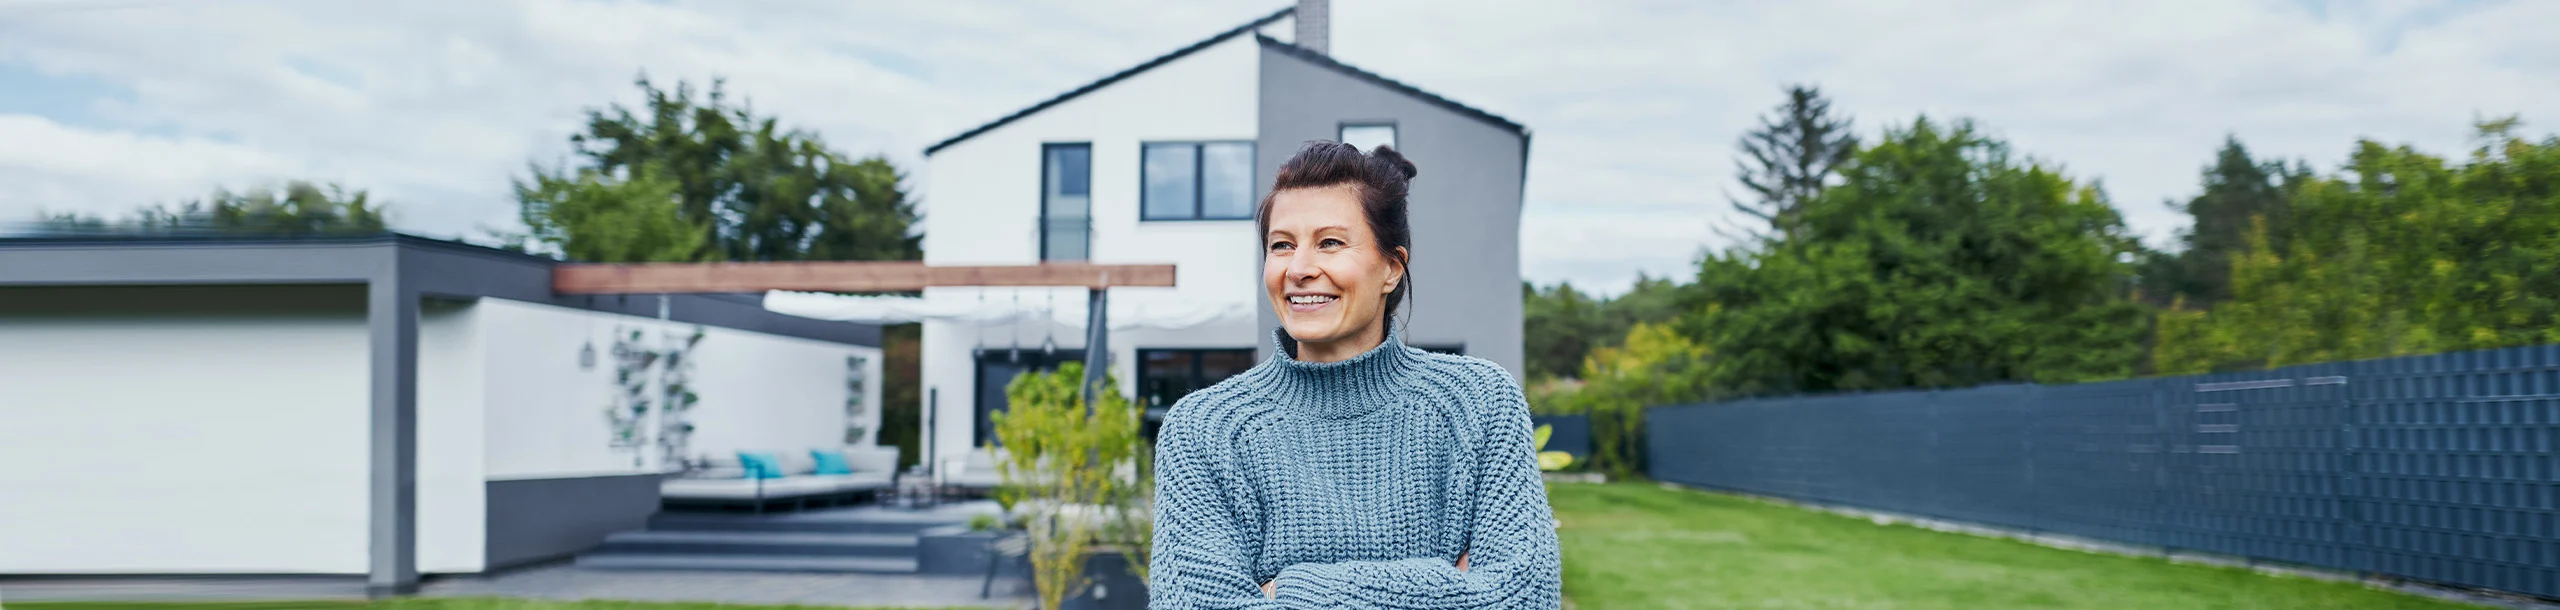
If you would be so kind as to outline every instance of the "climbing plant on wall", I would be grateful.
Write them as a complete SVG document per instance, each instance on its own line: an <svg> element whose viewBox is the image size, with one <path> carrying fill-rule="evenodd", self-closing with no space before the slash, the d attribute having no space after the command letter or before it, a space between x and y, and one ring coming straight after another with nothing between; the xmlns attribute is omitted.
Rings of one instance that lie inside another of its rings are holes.
<svg viewBox="0 0 2560 610"><path fill-rule="evenodd" d="M845 404L845 413L847 420L844 441L845 445L859 445L867 438L868 428L865 424L864 416L866 412L868 365L869 358L856 353L846 358L847 371L846 375L848 395Z"/></svg>
<svg viewBox="0 0 2560 610"><path fill-rule="evenodd" d="M658 444L662 452L662 463L681 463L686 454L694 427L690 420L690 411L700 400L690 384L693 360L690 354L706 335L701 327L695 327L684 333L662 331L661 337L665 344L659 377L662 408Z"/></svg>
<svg viewBox="0 0 2560 610"><path fill-rule="evenodd" d="M643 424L653 403L648 391L650 383L650 370L660 357L659 353L644 344L641 330L617 326L614 332L614 341L611 352L615 366L614 377L615 392L605 411L612 434L611 448L632 452L633 467L642 466L642 447L646 445Z"/></svg>
<svg viewBox="0 0 2560 610"><path fill-rule="evenodd" d="M700 326L683 333L662 330L659 343L653 347L643 329L617 325L611 353L615 364L613 397L605 409L611 435L611 448L631 452L634 468L645 466L645 448L655 443L666 463L675 463L684 456L693 429L688 412L701 400L690 384L691 364L690 352L705 336ZM653 440L648 428L651 410L660 410Z"/></svg>

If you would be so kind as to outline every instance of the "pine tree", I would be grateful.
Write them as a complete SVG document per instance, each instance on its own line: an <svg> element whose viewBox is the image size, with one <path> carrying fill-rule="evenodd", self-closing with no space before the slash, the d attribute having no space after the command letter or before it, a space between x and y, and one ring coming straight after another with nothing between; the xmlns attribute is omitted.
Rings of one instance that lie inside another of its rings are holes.
<svg viewBox="0 0 2560 610"><path fill-rule="evenodd" d="M1794 233L1801 207L1826 187L1840 165L1846 163L1857 147L1849 119L1832 115L1829 101L1814 86L1796 85L1787 88L1788 99L1740 139L1739 147L1748 159L1736 159L1737 175L1752 198L1732 200L1733 208L1766 224L1766 228L1746 229L1753 240L1763 242Z"/></svg>

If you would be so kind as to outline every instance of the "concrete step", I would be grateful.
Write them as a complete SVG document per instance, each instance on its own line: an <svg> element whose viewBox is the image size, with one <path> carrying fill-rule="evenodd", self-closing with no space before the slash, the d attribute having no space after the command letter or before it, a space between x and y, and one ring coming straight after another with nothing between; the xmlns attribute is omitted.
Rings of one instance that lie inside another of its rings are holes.
<svg viewBox="0 0 2560 610"><path fill-rule="evenodd" d="M796 532L860 534L897 534L912 535L925 529L967 523L966 517L956 519L947 515L903 515L894 513L877 512L866 514L756 515L705 513L661 513L650 520L648 529L654 531Z"/></svg>
<svg viewBox="0 0 2560 610"><path fill-rule="evenodd" d="M598 553L723 555L790 555L856 557L916 557L918 536L910 534L882 534L773 531L650 531L621 532L608 536Z"/></svg>
<svg viewBox="0 0 2560 610"><path fill-rule="evenodd" d="M574 565L583 569L616 570L697 570L837 573L879 573L908 574L917 572L917 560L912 557L839 557L796 555L712 555L608 552L583 555L577 558Z"/></svg>

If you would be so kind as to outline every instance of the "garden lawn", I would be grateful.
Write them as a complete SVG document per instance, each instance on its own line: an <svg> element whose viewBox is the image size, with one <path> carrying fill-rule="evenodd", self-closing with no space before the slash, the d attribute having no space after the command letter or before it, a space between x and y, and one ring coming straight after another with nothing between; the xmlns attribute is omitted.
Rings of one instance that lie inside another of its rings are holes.
<svg viewBox="0 0 2560 610"><path fill-rule="evenodd" d="M2009 540L1933 531L1905 525L1880 526L1868 521L1726 495L1637 483L1595 484L1560 483L1549 485L1552 504L1561 523L1565 594L1582 610L1711 608L1934 609L2048 608L2135 609L2458 609L2470 606L2345 583L2266 575L2243 569L2174 563L2159 558L2110 555L2050 548Z"/></svg>
<svg viewBox="0 0 2560 610"><path fill-rule="evenodd" d="M476 598L405 598L370 602L231 602L209 603L89 603L0 602L8 610L901 610L892 608L870 608L848 609L839 607L805 606L740 605L736 604L593 601L566 602Z"/></svg>

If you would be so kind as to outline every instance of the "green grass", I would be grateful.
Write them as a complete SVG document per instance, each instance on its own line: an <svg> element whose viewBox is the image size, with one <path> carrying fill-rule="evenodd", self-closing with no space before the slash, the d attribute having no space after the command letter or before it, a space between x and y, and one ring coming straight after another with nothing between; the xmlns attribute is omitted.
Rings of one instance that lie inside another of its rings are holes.
<svg viewBox="0 0 2560 610"><path fill-rule="evenodd" d="M1712 608L1933 609L2052 608L2157 609L2456 609L2470 606L2345 583L2266 575L2243 569L2174 563L2159 558L2111 555L2050 548L2009 540L1940 532L1902 525L1880 526L1863 520L1723 495L1639 483L1595 484L1551 484L1551 501L1560 519L1566 595L1580 608L1591 610Z"/></svg>
<svg viewBox="0 0 2560 610"><path fill-rule="evenodd" d="M5 602L6 610L715 610L900 610L889 608L846 609L838 607L751 605L732 604L599 601L564 602L474 598L409 598L372 602L313 602L135 603L69 603Z"/></svg>

